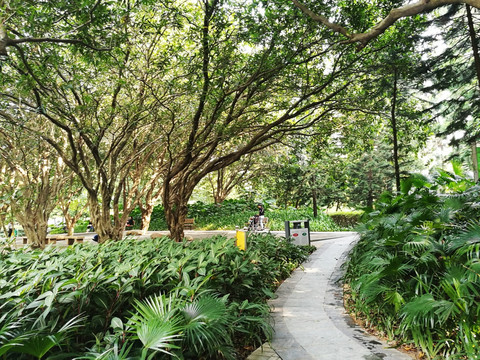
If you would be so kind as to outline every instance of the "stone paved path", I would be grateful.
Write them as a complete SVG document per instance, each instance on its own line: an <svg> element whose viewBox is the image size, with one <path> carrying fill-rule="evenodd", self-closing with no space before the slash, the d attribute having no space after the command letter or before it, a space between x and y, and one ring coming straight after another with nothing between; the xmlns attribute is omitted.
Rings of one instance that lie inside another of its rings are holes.
<svg viewBox="0 0 480 360"><path fill-rule="evenodd" d="M342 297L342 289L339 280L341 276L340 266L345 260L348 251L356 239L356 235L352 233L345 233L340 237L332 236L328 239L312 243L319 248L304 265L304 269L298 269L277 290L278 297L270 302L273 307L273 317L275 334L270 348L264 347L267 352L258 349L249 360L322 360L358 360L402 360L411 359L409 356L387 346L376 338L371 336L355 325L344 311ZM275 355L271 354L272 347Z"/></svg>

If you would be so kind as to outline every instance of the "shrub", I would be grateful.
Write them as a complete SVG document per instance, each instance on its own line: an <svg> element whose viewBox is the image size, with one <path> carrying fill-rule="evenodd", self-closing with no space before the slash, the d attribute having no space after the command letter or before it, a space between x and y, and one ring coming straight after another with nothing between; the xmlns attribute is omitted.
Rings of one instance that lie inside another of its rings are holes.
<svg viewBox="0 0 480 360"><path fill-rule="evenodd" d="M265 213L269 218L269 229L279 231L285 229L285 221L290 220L309 220L310 224L310 231L337 231L341 230L339 226L336 225L328 215L322 212L319 212L317 217L314 217L312 208L301 208L299 209L291 208L289 209L276 209Z"/></svg>
<svg viewBox="0 0 480 360"><path fill-rule="evenodd" d="M350 288L350 308L378 329L401 342L414 342L428 357L477 358L479 354L479 336L478 315L480 311L480 216L477 208L480 203L480 187L466 180L442 171L432 182L420 176L413 176L402 184L402 195L384 194L364 225L361 239L352 251L346 269L345 279Z"/></svg>
<svg viewBox="0 0 480 360"><path fill-rule="evenodd" d="M171 354L186 359L232 357L239 342L256 346L271 335L266 300L281 280L306 257L311 249L298 247L268 234L263 237L253 237L251 248L243 253L233 244L233 240L219 237L193 242L176 243L167 238L140 241L131 239L101 244L81 244L66 248L51 247L43 251L24 249L0 253L0 355L9 358L24 359L48 357L57 359L156 358L168 358Z"/></svg>
<svg viewBox="0 0 480 360"><path fill-rule="evenodd" d="M333 222L341 228L347 229L348 228L353 228L359 225L363 212L359 211L353 211L349 212L338 212L330 214L329 213L329 217L333 220Z"/></svg>
<svg viewBox="0 0 480 360"><path fill-rule="evenodd" d="M226 200L221 204L206 204L199 201L188 206L188 218L195 218L195 228L205 230L234 230L236 226L243 227L248 221L250 217L258 213L257 202L241 200ZM310 220L310 227L312 231L338 231L342 228L336 224L329 216L321 211L316 218L313 215L313 210L309 208L272 209L267 206L265 215L269 218L269 222L268 227L272 230L280 231L285 229L285 220ZM154 231L166 230L167 228L163 207L159 205L154 208L149 229L149 230ZM140 210L136 209L131 215L135 218L136 224L140 225Z"/></svg>
<svg viewBox="0 0 480 360"><path fill-rule="evenodd" d="M258 210L255 202L242 200L227 200L220 204L205 204L201 202L197 202L189 206L189 211L188 216L195 219L196 229L213 230L233 230L236 226L243 227L248 221L250 217L258 213ZM325 213L320 212L316 218L313 215L313 210L308 208L294 209L296 208L284 209L273 209L267 206L265 216L269 218L268 228L277 231L285 230L285 221L290 220L310 220L310 227L312 231L339 231L340 227L335 224Z"/></svg>

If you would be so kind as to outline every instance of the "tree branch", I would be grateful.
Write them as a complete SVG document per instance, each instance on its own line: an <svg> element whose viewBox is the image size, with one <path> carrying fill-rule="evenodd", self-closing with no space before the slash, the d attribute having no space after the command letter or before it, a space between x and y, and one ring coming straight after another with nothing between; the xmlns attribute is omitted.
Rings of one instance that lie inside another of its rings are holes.
<svg viewBox="0 0 480 360"><path fill-rule="evenodd" d="M335 23L330 22L325 16L314 13L302 3L297 0L292 0L295 6L299 8L302 12L308 16L313 20L348 38L344 43L358 43L358 49L361 50L372 40L379 36L395 23L398 20L405 17L410 17L419 14L431 11L440 7L453 4L467 4L480 10L480 0L420 0L414 3L399 7L391 10L387 16L368 31L364 33L358 33L352 34L345 28Z"/></svg>
<svg viewBox="0 0 480 360"><path fill-rule="evenodd" d="M8 39L7 46L16 44L25 43L39 43L46 42L55 43L76 44L84 46L93 50L100 51L108 51L112 49L108 48L98 48L86 43L81 40L75 39L70 39L48 38L38 38L26 37L28 38L12 39Z"/></svg>

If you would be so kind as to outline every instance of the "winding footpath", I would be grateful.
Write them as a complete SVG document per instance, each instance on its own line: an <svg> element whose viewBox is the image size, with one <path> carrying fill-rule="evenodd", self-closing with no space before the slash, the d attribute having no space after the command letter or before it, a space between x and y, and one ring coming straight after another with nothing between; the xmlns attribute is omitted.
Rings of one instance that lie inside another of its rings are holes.
<svg viewBox="0 0 480 360"><path fill-rule="evenodd" d="M356 233L312 233L312 242L317 248L303 268L295 270L291 277L280 286L276 293L278 297L271 301L275 334L271 346L267 344L253 353L248 359L253 360L338 360L378 360L382 359L395 360L412 360L409 356L394 349L364 331L360 327L356 326L345 311L342 298L343 292L340 280L342 273L341 266L345 261L348 252L356 240Z"/></svg>

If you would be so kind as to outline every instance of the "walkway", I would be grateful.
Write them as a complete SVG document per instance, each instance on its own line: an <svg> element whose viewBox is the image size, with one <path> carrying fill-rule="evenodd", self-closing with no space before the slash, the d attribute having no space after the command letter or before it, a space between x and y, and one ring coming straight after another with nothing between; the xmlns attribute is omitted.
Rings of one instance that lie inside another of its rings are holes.
<svg viewBox="0 0 480 360"><path fill-rule="evenodd" d="M323 233L312 238L318 240L312 243L318 248L304 265L304 269L297 269L279 288L276 293L279 297L271 301L273 308L273 319L275 332L271 347L267 345L252 354L248 360L338 360L378 360L382 359L395 360L412 360L409 356L391 348L376 338L368 334L353 323L345 312L343 306L341 285L338 280L341 276L340 266L345 260L348 251L357 237L354 233L333 234Z"/></svg>

